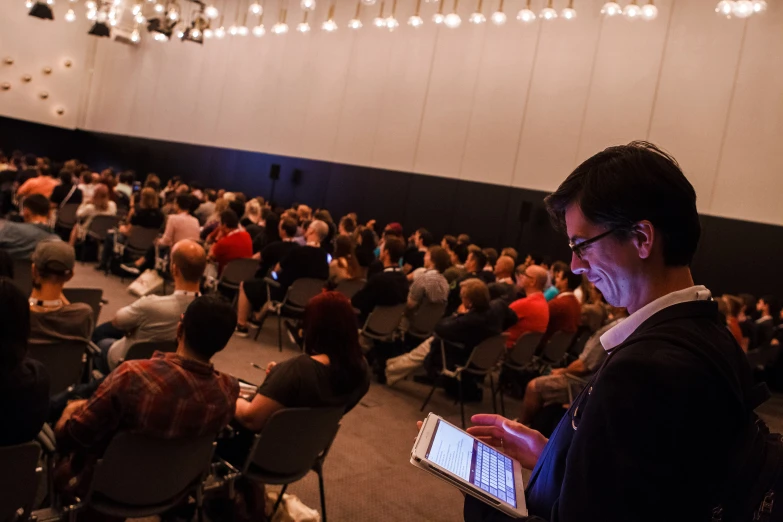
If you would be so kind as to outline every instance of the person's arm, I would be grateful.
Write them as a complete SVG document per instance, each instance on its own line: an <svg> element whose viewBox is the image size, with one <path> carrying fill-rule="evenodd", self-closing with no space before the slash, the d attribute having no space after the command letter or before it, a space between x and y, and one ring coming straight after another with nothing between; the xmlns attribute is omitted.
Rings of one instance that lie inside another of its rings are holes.
<svg viewBox="0 0 783 522"><path fill-rule="evenodd" d="M262 429L271 415L284 407L282 404L259 393L258 392L250 402L240 398L236 401L235 419L243 426L251 431L258 432Z"/></svg>
<svg viewBox="0 0 783 522"><path fill-rule="evenodd" d="M578 377L589 373L589 371L581 359L577 359L571 363L565 368L557 368L552 370L551 375L561 375L567 373Z"/></svg>
<svg viewBox="0 0 783 522"><path fill-rule="evenodd" d="M414 310L418 307L422 300L424 296L424 288L423 284L419 281L414 281L410 288L407 301L407 309L410 311Z"/></svg>
<svg viewBox="0 0 783 522"><path fill-rule="evenodd" d="M303 355L278 364L268 366L266 378L259 388L258 392L250 403L239 398L236 405L235 416L237 421L245 427L256 432L260 431L273 413L289 404L292 396L297 395L300 384L301 374L298 370L298 366L301 362L298 357L308 357Z"/></svg>
<svg viewBox="0 0 783 522"><path fill-rule="evenodd" d="M172 246L173 239L176 219L172 219L173 215L170 215L166 221L164 232L162 236L158 241L158 245L163 246Z"/></svg>
<svg viewBox="0 0 783 522"><path fill-rule="evenodd" d="M77 220L87 216L91 214L94 208L92 204L81 204L77 209L76 214Z"/></svg>
<svg viewBox="0 0 783 522"><path fill-rule="evenodd" d="M17 193L18 196L26 196L32 189L34 183L32 183L35 178L31 178L27 180L18 188Z"/></svg>
<svg viewBox="0 0 783 522"><path fill-rule="evenodd" d="M145 298L141 298L133 303L119 310L111 321L111 324L116 328L129 333L140 327L145 317L155 311L148 310L145 302Z"/></svg>

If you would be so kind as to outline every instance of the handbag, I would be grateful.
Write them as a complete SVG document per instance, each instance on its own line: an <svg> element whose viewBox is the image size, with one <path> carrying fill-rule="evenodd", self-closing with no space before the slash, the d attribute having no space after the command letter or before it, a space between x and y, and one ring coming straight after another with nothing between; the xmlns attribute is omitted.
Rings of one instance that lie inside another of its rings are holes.
<svg viewBox="0 0 783 522"><path fill-rule="evenodd" d="M283 498L277 510L271 517L271 522L321 522L321 517L318 511L307 506L295 495L283 494ZM266 502L267 512L271 512L277 499L277 494L273 492L268 492Z"/></svg>
<svg viewBox="0 0 783 522"><path fill-rule="evenodd" d="M128 286L128 292L137 296L142 297L162 290L164 286L164 280L155 269L149 269L144 272L134 281Z"/></svg>

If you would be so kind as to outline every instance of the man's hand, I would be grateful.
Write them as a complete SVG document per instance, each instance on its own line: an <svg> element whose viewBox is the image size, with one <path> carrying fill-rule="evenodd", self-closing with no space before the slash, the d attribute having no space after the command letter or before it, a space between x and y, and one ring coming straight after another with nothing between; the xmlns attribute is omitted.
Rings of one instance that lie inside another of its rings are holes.
<svg viewBox="0 0 783 522"><path fill-rule="evenodd" d="M272 361L268 363L268 364L265 371L266 375L269 375L273 367L274 367L278 364L276 362Z"/></svg>
<svg viewBox="0 0 783 522"><path fill-rule="evenodd" d="M62 431L66 422L71 418L76 411L84 406L88 402L87 399L82 399L78 400L75 400L68 403L63 412L55 427L55 431L58 433Z"/></svg>
<svg viewBox="0 0 783 522"><path fill-rule="evenodd" d="M524 468L533 469L544 448L548 441L542 434L524 425L494 414L476 414L471 419L475 426L468 428L467 432L518 461Z"/></svg>
<svg viewBox="0 0 783 522"><path fill-rule="evenodd" d="M458 314L464 314L468 312L468 310L463 303L462 305L461 303L456 312Z"/></svg>
<svg viewBox="0 0 783 522"><path fill-rule="evenodd" d="M556 368L551 370L551 375L564 375L567 371L567 369L565 368Z"/></svg>

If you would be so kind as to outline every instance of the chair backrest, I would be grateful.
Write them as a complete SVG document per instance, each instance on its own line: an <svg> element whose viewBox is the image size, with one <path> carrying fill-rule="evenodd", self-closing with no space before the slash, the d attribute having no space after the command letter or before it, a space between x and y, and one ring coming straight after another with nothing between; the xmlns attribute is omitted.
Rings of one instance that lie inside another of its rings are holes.
<svg viewBox="0 0 783 522"><path fill-rule="evenodd" d="M357 292L363 288L366 282L364 279L358 278L352 279L344 279L337 283L335 290L336 291L344 295L350 300Z"/></svg>
<svg viewBox="0 0 783 522"><path fill-rule="evenodd" d="M37 343L30 343L27 348L30 357L39 361L44 365L50 378L50 394L55 395L65 390L70 386L78 383L83 373L83 358L86 348L85 342L69 341L68 342L48 343L41 344Z"/></svg>
<svg viewBox="0 0 783 522"><path fill-rule="evenodd" d="M557 363L561 361L570 347L574 339L575 334L562 331L554 333L547 343L542 354L543 358L552 363Z"/></svg>
<svg viewBox="0 0 783 522"><path fill-rule="evenodd" d="M279 410L271 416L261 432L257 434L252 448L244 467L243 472L257 468L265 472L283 476L299 477L310 470L318 457L327 452L339 429L340 420L344 412L344 407L337 408L290 408Z"/></svg>
<svg viewBox="0 0 783 522"><path fill-rule="evenodd" d="M101 498L130 507L148 506L162 504L175 499L198 482L208 469L214 452L215 432L191 438L163 439L125 432L120 432L113 437L102 458L96 464L89 496L94 497L98 494Z"/></svg>
<svg viewBox="0 0 783 522"><path fill-rule="evenodd" d="M153 244L160 232L159 228L147 228L133 225L132 227L125 246L133 251L140 252L146 252Z"/></svg>
<svg viewBox="0 0 783 522"><path fill-rule="evenodd" d="M27 516L32 508L38 488L41 474L38 465L41 449L37 442L30 442L12 446L0 447L0 492L0 522L5 522L15 520L28 520ZM23 516L17 519L16 514L19 509L23 509Z"/></svg>
<svg viewBox="0 0 783 522"><path fill-rule="evenodd" d="M496 335L484 340L474 348L465 367L472 373L486 373L492 370L500 361L506 350L506 337L503 335Z"/></svg>
<svg viewBox="0 0 783 522"><path fill-rule="evenodd" d="M438 322L444 315L446 307L446 303L435 303L428 301L424 301L419 307L411 318L408 329L408 333L417 337L429 337L433 331Z"/></svg>
<svg viewBox="0 0 783 522"><path fill-rule="evenodd" d="M13 264L14 273L13 282L18 289L23 292L25 296L29 296L32 290L32 264L31 260L14 259Z"/></svg>
<svg viewBox="0 0 783 522"><path fill-rule="evenodd" d="M72 303L84 303L89 305L93 311L95 324L98 324L98 321L102 305L102 301L103 289L99 288L64 288L63 293L66 299Z"/></svg>
<svg viewBox="0 0 783 522"><path fill-rule="evenodd" d="M149 359L153 355L155 351L166 352L176 352L178 344L176 340L170 340L168 341L149 341L136 343L131 346L122 361L129 360Z"/></svg>
<svg viewBox="0 0 783 522"><path fill-rule="evenodd" d="M304 309L310 299L321 293L326 283L324 280L309 278L301 278L294 281L292 285L289 287L286 299L286 305L298 308Z"/></svg>
<svg viewBox="0 0 783 522"><path fill-rule="evenodd" d="M250 258L243 258L230 261L225 267L220 277L220 283L234 286L238 286L242 282L253 279L259 267L260 263L258 260Z"/></svg>
<svg viewBox="0 0 783 522"><path fill-rule="evenodd" d="M507 354L507 363L516 366L521 366L531 361L541 341L543 334L530 332L523 335L518 338L515 344Z"/></svg>
<svg viewBox="0 0 783 522"><path fill-rule="evenodd" d="M89 224L88 231L89 236L102 241L107 235L109 230L118 226L121 217L109 215L98 215L93 217Z"/></svg>
<svg viewBox="0 0 783 522"><path fill-rule="evenodd" d="M74 203L68 203L57 210L57 217L56 226L64 228L72 228L75 224L77 219L76 214L80 204Z"/></svg>
<svg viewBox="0 0 783 522"><path fill-rule="evenodd" d="M375 335L382 336L391 335L398 327L406 308L406 303L390 306L376 306L369 315L363 329Z"/></svg>
<svg viewBox="0 0 783 522"><path fill-rule="evenodd" d="M578 357L584 349L587 342L593 333L590 330L586 328L580 332L568 351L570 355L574 357Z"/></svg>

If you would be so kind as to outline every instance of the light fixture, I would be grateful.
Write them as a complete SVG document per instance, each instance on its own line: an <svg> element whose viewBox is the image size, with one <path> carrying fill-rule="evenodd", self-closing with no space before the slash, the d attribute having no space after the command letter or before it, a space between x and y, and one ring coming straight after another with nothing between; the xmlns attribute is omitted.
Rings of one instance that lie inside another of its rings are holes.
<svg viewBox="0 0 783 522"><path fill-rule="evenodd" d="M146 22L146 18L142 15L144 14L138 13L140 14L135 15L134 19L135 23L139 24L143 24Z"/></svg>
<svg viewBox="0 0 783 522"><path fill-rule="evenodd" d="M651 21L657 18L658 13L658 9L654 4L654 0L648 0L648 3L642 7L642 16L646 21Z"/></svg>
<svg viewBox="0 0 783 522"><path fill-rule="evenodd" d="M134 28L130 38L133 43L138 43L140 40L140 33L138 29L139 28Z"/></svg>
<svg viewBox="0 0 783 522"><path fill-rule="evenodd" d="M32 80L32 76L28 74L26 74L22 76L22 81L26 83L28 83Z"/></svg>
<svg viewBox="0 0 783 522"><path fill-rule="evenodd" d="M147 24L147 31L153 34L153 38L157 41L168 41L172 36L174 28L178 23L169 21L165 16L161 18L154 18L149 20Z"/></svg>
<svg viewBox="0 0 783 522"><path fill-rule="evenodd" d="M37 1L31 8L29 14L31 16L43 19L53 20L54 18L52 10L49 4L45 2Z"/></svg>
<svg viewBox="0 0 783 522"><path fill-rule="evenodd" d="M73 64L72 60L68 59L66 59L65 61L64 59L63 65L67 68L69 68L73 66Z"/></svg>
<svg viewBox="0 0 783 522"><path fill-rule="evenodd" d="M491 20L494 25L499 26L504 25L507 20L507 15L503 12L504 6L504 0L500 0L499 7L498 5L498 10L494 12L491 16Z"/></svg>
<svg viewBox="0 0 783 522"><path fill-rule="evenodd" d="M226 36L226 32L225 28L221 25L219 28L214 31L214 37L218 39L222 39Z"/></svg>
<svg viewBox="0 0 783 522"><path fill-rule="evenodd" d="M416 5L414 14L408 19L407 24L413 28L417 28L423 25L423 20L420 15L421 0L416 0Z"/></svg>
<svg viewBox="0 0 783 522"><path fill-rule="evenodd" d="M237 26L233 24L229 27L228 34L232 36L236 36L238 33L238 26Z"/></svg>
<svg viewBox="0 0 783 522"><path fill-rule="evenodd" d="M444 24L449 28L453 29L458 28L461 24L461 19L457 12L459 0L454 0L452 12L447 15L444 20Z"/></svg>
<svg viewBox="0 0 783 522"><path fill-rule="evenodd" d="M265 35L266 31L264 26L263 24L259 24L259 25L253 27L252 32L253 35L257 37L261 37Z"/></svg>
<svg viewBox="0 0 783 522"><path fill-rule="evenodd" d="M568 5L561 11L560 16L566 20L571 20L576 19L577 13L573 6L573 0L569 0Z"/></svg>
<svg viewBox="0 0 783 522"><path fill-rule="evenodd" d="M217 19L219 15L219 11L214 5L210 5L205 8L204 12L205 16L211 20Z"/></svg>
<svg viewBox="0 0 783 522"><path fill-rule="evenodd" d="M392 7L392 11L389 17L385 18L386 27L389 31L393 31L399 27L399 22L396 18L396 12L397 0L393 0Z"/></svg>
<svg viewBox="0 0 783 522"><path fill-rule="evenodd" d="M142 12L142 5L138 3L134 5L132 9L132 14L135 15L136 15Z"/></svg>
<svg viewBox="0 0 783 522"><path fill-rule="evenodd" d="M532 11L531 6L531 0L527 0L525 8L519 11L516 17L518 20L524 23L530 23L536 20L536 14Z"/></svg>
<svg viewBox="0 0 783 522"><path fill-rule="evenodd" d="M254 15L258 16L259 15L263 12L263 7L256 1L254 1L249 7L249 11Z"/></svg>
<svg viewBox="0 0 783 522"><path fill-rule="evenodd" d="M43 91L39 93L39 98L43 100L44 100L48 99L49 95L49 93L45 91Z"/></svg>
<svg viewBox="0 0 783 522"><path fill-rule="evenodd" d="M539 17L547 21L557 19L558 15L557 11L553 7L553 0L548 0L546 7L540 12Z"/></svg>
<svg viewBox="0 0 783 522"><path fill-rule="evenodd" d="M361 0L361 3L367 6L372 6L376 4L377 0Z"/></svg>
<svg viewBox="0 0 783 522"><path fill-rule="evenodd" d="M357 30L362 27L362 23L360 19L360 12L363 1L361 0L357 0L356 10L353 18L347 24L350 29Z"/></svg>
<svg viewBox="0 0 783 522"><path fill-rule="evenodd" d="M156 4L154 7L155 12L159 13L163 13L165 9L163 5L161 4Z"/></svg>
<svg viewBox="0 0 783 522"><path fill-rule="evenodd" d="M613 17L622 14L623 10L621 6L617 3L611 0L604 4L601 10L601 14L603 14L609 17Z"/></svg>
<svg viewBox="0 0 783 522"><path fill-rule="evenodd" d="M87 0L89 1L85 2L85 8L88 10L97 10L97 5L95 1L93 0Z"/></svg>
<svg viewBox="0 0 783 522"><path fill-rule="evenodd" d="M0 89L4 91L10 90L11 88L11 84L8 82L2 82L4 83L0 84Z"/></svg>
<svg viewBox="0 0 783 522"><path fill-rule="evenodd" d="M96 21L88 32L89 35L100 37L111 37L111 32L109 26L104 22Z"/></svg>
<svg viewBox="0 0 783 522"><path fill-rule="evenodd" d="M75 13L73 9L69 9L65 15L64 19L68 22L72 22L75 21L76 17Z"/></svg>
<svg viewBox="0 0 783 522"><path fill-rule="evenodd" d="M9 56L7 56L3 59L3 63L6 65L13 65L14 62L14 58Z"/></svg>
<svg viewBox="0 0 783 522"><path fill-rule="evenodd" d="M311 11L315 9L316 5L316 0L301 0L300 3L300 8L304 11Z"/></svg>
<svg viewBox="0 0 783 522"><path fill-rule="evenodd" d="M88 10L86 14L86 18L91 21L93 21L97 19L97 11L95 10Z"/></svg>
<svg viewBox="0 0 783 522"><path fill-rule="evenodd" d="M285 8L281 8L278 20L278 22L274 24L271 30L273 34L279 35L288 33L289 28L287 24L286 25L287 9Z"/></svg>
<svg viewBox="0 0 783 522"><path fill-rule="evenodd" d="M381 0L380 7L379 15L373 19L373 26L380 28L384 28L386 25L386 20L384 16L384 0Z"/></svg>
<svg viewBox="0 0 783 522"><path fill-rule="evenodd" d="M26 9L30 9L33 7L34 3L32 0L26 0L25 3L25 5Z"/></svg>
<svg viewBox="0 0 783 522"><path fill-rule="evenodd" d="M443 24L445 20L445 17L443 13L444 1L445 0L440 0L439 3L438 10L433 16L433 22L436 24Z"/></svg>
<svg viewBox="0 0 783 522"><path fill-rule="evenodd" d="M62 107L57 107L56 110L56 114L61 116L62 115L65 113L65 109Z"/></svg>
<svg viewBox="0 0 783 522"><path fill-rule="evenodd" d="M720 0L716 6L715 11L717 13L728 18L731 18L732 11L734 2L731 0Z"/></svg>
<svg viewBox="0 0 783 522"><path fill-rule="evenodd" d="M322 30L329 32L333 32L337 29L337 25L333 19L335 7L335 0L332 0L329 9L327 19L321 26Z"/></svg>
<svg viewBox="0 0 783 522"><path fill-rule="evenodd" d="M631 0L631 2L625 7L623 11L623 15L630 20L634 20L640 18L642 13L641 7L637 4L637 0Z"/></svg>
<svg viewBox="0 0 783 522"><path fill-rule="evenodd" d="M753 9L754 13L761 13L766 11L768 6L766 0L753 0Z"/></svg>
<svg viewBox="0 0 783 522"><path fill-rule="evenodd" d="M477 25L482 24L486 22L486 18L482 12L483 0L478 0L476 11L471 14L469 18L469 22Z"/></svg>
<svg viewBox="0 0 783 522"><path fill-rule="evenodd" d="M732 14L736 17L741 19L746 18L750 16L754 13L754 6L752 0L735 0L732 7Z"/></svg>
<svg viewBox="0 0 783 522"><path fill-rule="evenodd" d="M304 10L303 15L303 21L297 25L296 31L302 33L306 33L310 31L310 26L307 20L308 18L309 11L308 10Z"/></svg>
<svg viewBox="0 0 783 522"><path fill-rule="evenodd" d="M47 66L42 69L43 74L45 75L49 75L53 72L52 68Z"/></svg>
<svg viewBox="0 0 783 522"><path fill-rule="evenodd" d="M164 42L168 41L169 39L170 38L166 35L161 33L156 33L153 37L155 41Z"/></svg>
<svg viewBox="0 0 783 522"><path fill-rule="evenodd" d="M174 4L169 10L167 16L169 20L174 21L178 21L180 17L180 14L178 10Z"/></svg>
<svg viewBox="0 0 783 522"><path fill-rule="evenodd" d="M247 26L243 25L238 27L237 34L240 36L246 36L249 34L249 30Z"/></svg>

